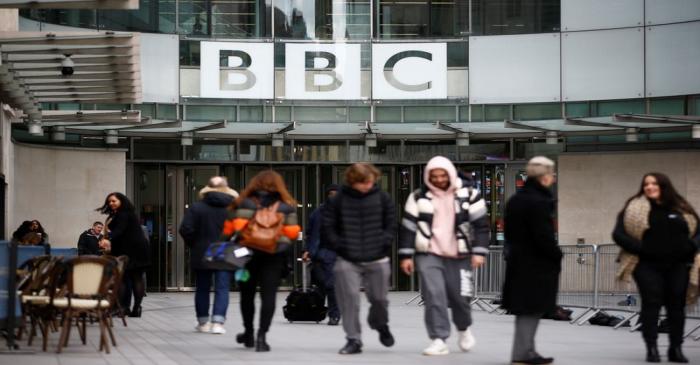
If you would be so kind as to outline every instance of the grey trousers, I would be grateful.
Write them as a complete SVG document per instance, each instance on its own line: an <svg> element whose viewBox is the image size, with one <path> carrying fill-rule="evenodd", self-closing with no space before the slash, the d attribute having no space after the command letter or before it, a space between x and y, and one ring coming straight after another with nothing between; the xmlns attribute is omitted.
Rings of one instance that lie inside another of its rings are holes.
<svg viewBox="0 0 700 365"><path fill-rule="evenodd" d="M382 262L360 263L350 262L338 257L334 266L335 280L335 292L342 319L342 323L347 339L351 339L361 341L360 308L360 290L363 285L370 305L368 320L370 328L377 329L388 325L388 301L387 296L390 284L390 262L386 260Z"/></svg>
<svg viewBox="0 0 700 365"><path fill-rule="evenodd" d="M427 331L430 339L445 339L449 337L451 328L448 313L448 304L452 311L452 320L459 331L465 331L472 323L470 299L473 295L471 264L470 258L458 259L445 258L430 254L418 254L415 259L421 282L421 291L424 302L424 319Z"/></svg>
<svg viewBox="0 0 700 365"><path fill-rule="evenodd" d="M534 339L541 316L541 314L535 315L517 315L515 321L515 329L514 340L511 357L512 361L525 360L536 356L535 343Z"/></svg>

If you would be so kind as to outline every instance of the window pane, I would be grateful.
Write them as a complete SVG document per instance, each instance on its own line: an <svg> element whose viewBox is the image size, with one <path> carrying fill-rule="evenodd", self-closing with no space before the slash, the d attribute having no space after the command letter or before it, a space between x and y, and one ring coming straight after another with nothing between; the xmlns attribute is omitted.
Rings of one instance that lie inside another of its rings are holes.
<svg viewBox="0 0 700 365"><path fill-rule="evenodd" d="M468 67L468 42L447 42L447 61L448 67Z"/></svg>
<svg viewBox="0 0 700 365"><path fill-rule="evenodd" d="M590 117L589 102L573 102L565 104L566 116L569 117Z"/></svg>
<svg viewBox="0 0 700 365"><path fill-rule="evenodd" d="M346 160L347 150L345 143L338 141L339 142L295 142L294 151L294 161L342 161Z"/></svg>
<svg viewBox="0 0 700 365"><path fill-rule="evenodd" d="M401 107L375 107L375 122L401 122Z"/></svg>
<svg viewBox="0 0 700 365"><path fill-rule="evenodd" d="M142 111L141 112L141 117L149 117L154 118L156 113L155 112L155 104L140 104L138 105L134 105L134 109Z"/></svg>
<svg viewBox="0 0 700 365"><path fill-rule="evenodd" d="M545 103L541 104L532 104L514 105L514 120L533 120L556 119L560 119L562 115L561 110L561 103Z"/></svg>
<svg viewBox="0 0 700 365"><path fill-rule="evenodd" d="M467 105L463 106L460 106L459 109L459 119L461 122L465 122L469 121L469 106L465 106Z"/></svg>
<svg viewBox="0 0 700 365"><path fill-rule="evenodd" d="M200 41L184 40L180 40L180 66L200 66Z"/></svg>
<svg viewBox="0 0 700 365"><path fill-rule="evenodd" d="M258 0L211 0L211 14L212 24L211 35L215 37L227 36L228 37L260 37L265 36L264 27L265 14L267 10L264 4Z"/></svg>
<svg viewBox="0 0 700 365"><path fill-rule="evenodd" d="M435 37L465 37L469 35L469 0L455 0L451 1L432 1L430 7L430 36Z"/></svg>
<svg viewBox="0 0 700 365"><path fill-rule="evenodd" d="M635 100L606 101L597 102L593 104L595 108L594 116L610 116L617 113L617 114L630 113L643 114L645 110L644 101L645 100L639 99Z"/></svg>
<svg viewBox="0 0 700 365"><path fill-rule="evenodd" d="M140 0L139 9L135 10L97 10L99 29L138 31L160 33L175 33L175 0L158 1L156 0Z"/></svg>
<svg viewBox="0 0 700 365"><path fill-rule="evenodd" d="M378 16L379 22L379 38L413 38L424 37L428 35L429 12L428 11L428 1L379 1L379 12Z"/></svg>
<svg viewBox="0 0 700 365"><path fill-rule="evenodd" d="M371 108L369 107L350 107L349 110L349 115L350 121L367 121L371 120Z"/></svg>
<svg viewBox="0 0 700 365"><path fill-rule="evenodd" d="M291 107L285 106L279 106L275 107L275 121L291 121Z"/></svg>
<svg viewBox="0 0 700 365"><path fill-rule="evenodd" d="M193 105L186 105L186 120L196 121L199 120L221 120L236 121L236 111L234 106L215 106Z"/></svg>
<svg viewBox="0 0 700 365"><path fill-rule="evenodd" d="M173 120L177 119L177 112L176 105L170 104L157 104L157 108L156 115L157 119L168 119Z"/></svg>
<svg viewBox="0 0 700 365"><path fill-rule="evenodd" d="M695 97L690 100L689 110L692 115L700 115L700 97Z"/></svg>
<svg viewBox="0 0 700 365"><path fill-rule="evenodd" d="M241 122L262 122L263 118L263 106L240 106L239 111L239 118Z"/></svg>
<svg viewBox="0 0 700 365"><path fill-rule="evenodd" d="M684 98L674 98L672 99L652 99L650 102L650 113L656 115L685 115L685 103Z"/></svg>
<svg viewBox="0 0 700 365"><path fill-rule="evenodd" d="M202 0L196 1L179 0L178 5L178 13L179 25L178 32L181 34L186 34L194 36L204 36L208 34L209 26L207 22L207 10L206 5L207 1Z"/></svg>
<svg viewBox="0 0 700 365"><path fill-rule="evenodd" d="M484 115L485 121L503 121L510 118L510 105L484 105Z"/></svg>
<svg viewBox="0 0 700 365"><path fill-rule="evenodd" d="M294 107L294 118L296 121L319 122L346 122L347 109L344 107Z"/></svg>
<svg viewBox="0 0 700 365"><path fill-rule="evenodd" d="M276 0L275 5L275 37L299 39L368 39L370 34L370 18L371 5L370 0L318 0L314 1L302 0Z"/></svg>
<svg viewBox="0 0 700 365"><path fill-rule="evenodd" d="M133 139L134 146L133 155L135 159L158 160L177 160L181 159L182 148L178 140L165 139Z"/></svg>
<svg viewBox="0 0 700 365"><path fill-rule="evenodd" d="M405 122L424 122L447 121L455 121L455 107L451 106L424 106L416 107L406 106L404 112L405 118Z"/></svg>
<svg viewBox="0 0 700 365"><path fill-rule="evenodd" d="M230 144L197 144L187 148L187 159L196 160L218 160L223 161L236 159L235 146L236 148L235 142Z"/></svg>
<svg viewBox="0 0 700 365"><path fill-rule="evenodd" d="M472 17L473 35L497 35L537 33L558 32L560 28L560 0L472 0Z"/></svg>
<svg viewBox="0 0 700 365"><path fill-rule="evenodd" d="M19 14L20 16L47 23L83 28L95 29L97 27L96 16L96 11L91 9L80 10L66 9L59 10L47 9L20 9Z"/></svg>

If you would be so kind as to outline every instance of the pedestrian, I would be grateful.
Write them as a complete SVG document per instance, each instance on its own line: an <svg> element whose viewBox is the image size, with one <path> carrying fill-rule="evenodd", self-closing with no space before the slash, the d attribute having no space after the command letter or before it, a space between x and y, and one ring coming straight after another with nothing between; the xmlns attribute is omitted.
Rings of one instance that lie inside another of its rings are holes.
<svg viewBox="0 0 700 365"><path fill-rule="evenodd" d="M150 264L147 239L143 232L133 205L123 193L113 192L107 196L103 205L96 210L108 216L106 223L107 232L104 245L110 248L110 255L119 257L123 255L128 257L128 263L125 270L120 297L121 304L130 317L140 317L142 310L141 306L145 291L145 283L144 274L146 269ZM134 307L129 311L132 294L134 298Z"/></svg>
<svg viewBox="0 0 700 365"><path fill-rule="evenodd" d="M244 332L237 335L236 340L246 347L255 347L257 352L266 352L271 350L266 338L274 314L278 287L283 274L287 269L287 254L301 231L296 211L296 202L289 192L281 175L272 170L265 170L253 177L235 202L236 208L233 212L231 219L225 222L223 232L226 237L240 234L240 244L253 248L253 243L264 238L258 237L252 227L258 227L260 232L275 232L270 237L274 239L271 252L254 248L252 257L245 267L249 274L248 280L240 283L241 307L244 328ZM255 293L258 286L260 290L261 304L257 337L254 336ZM263 214L271 212L274 220L268 224L260 225L258 221Z"/></svg>
<svg viewBox="0 0 700 365"><path fill-rule="evenodd" d="M453 163L445 157L436 156L429 161L424 170L424 186L410 194L405 205L399 239L399 256L403 272L410 276L414 270L414 262L420 277L422 295L424 302L424 320L431 343L423 352L424 355L445 355L450 352L445 340L450 336L450 323L448 313L448 305L452 312L452 319L459 333L458 347L465 352L473 348L476 342L470 329L472 322L470 302L473 295L472 270L483 265L488 249L490 232L485 202L471 180L461 179Z"/></svg>
<svg viewBox="0 0 700 365"><path fill-rule="evenodd" d="M322 212L327 204L323 203L311 213L306 231L306 250L303 254L303 258L305 262L311 261L312 269L312 276L319 285L322 295L327 299L329 320L328 325L334 326L339 324L340 318L340 313L335 294L335 278L333 272L333 268L336 261L336 253L328 249L326 245L322 246L320 244L321 238ZM336 195L339 188L338 184L330 184L325 190L325 196L328 201Z"/></svg>
<svg viewBox="0 0 700 365"><path fill-rule="evenodd" d="M526 167L527 179L522 189L508 200L505 211L505 236L507 248L506 261L506 275L503 290L502 307L516 316L514 340L511 358L513 364L551 364L554 358L541 356L535 349L535 336L542 314L555 311L561 265L562 252L558 246L553 222L555 203L551 187L555 183L554 162L546 157L539 156L530 159Z"/></svg>
<svg viewBox="0 0 700 365"><path fill-rule="evenodd" d="M229 294L232 272L220 263L203 263L203 257L210 244L216 242L220 236L229 213L228 209L238 196L237 192L229 187L225 177L213 176L199 194L200 200L187 209L180 225L179 232L190 249L190 265L195 276L196 289L195 296L195 311L198 323L195 330L202 333L226 334L224 326L229 300ZM214 288L215 292L211 318L210 321L210 290L212 282L214 276Z"/></svg>
<svg viewBox="0 0 700 365"><path fill-rule="evenodd" d="M93 223L91 228L83 232L80 236L77 244L78 250L78 255L102 255L102 249L100 246L100 242L103 238L102 233L104 226L103 222L97 221Z"/></svg>
<svg viewBox="0 0 700 365"><path fill-rule="evenodd" d="M41 224L38 220L32 220L30 221L24 221L13 234L13 238L22 244L33 245L44 245L48 244L48 235Z"/></svg>
<svg viewBox="0 0 700 365"><path fill-rule="evenodd" d="M368 320L370 328L378 331L380 343L387 347L394 346L394 338L389 329L388 302L387 296L390 283L390 262L391 246L396 233L395 206L388 194L380 189L376 183L381 173L370 163L356 163L347 168L344 178L345 182L335 197L329 200L326 207L323 211L321 247L336 251L337 257L334 268L336 296L343 319L342 324L346 335L347 343L338 353L343 354L356 354L362 352L361 328L359 316L360 310L360 290L363 286L370 305Z"/></svg>
<svg viewBox="0 0 700 365"><path fill-rule="evenodd" d="M662 306L665 307L669 328L669 339L668 358L670 362L685 363L689 362L682 352L685 318L686 295L689 283L690 267L700 246L700 235L698 231L698 216L694 209L676 190L667 176L660 173L647 173L643 178L639 191L627 201L623 210L618 214L617 221L613 234L614 241L628 253L635 255L632 265L628 272L632 272L641 297L641 312L642 334L647 349L646 362L661 362L657 346L659 313ZM630 263L625 257L621 262Z"/></svg>

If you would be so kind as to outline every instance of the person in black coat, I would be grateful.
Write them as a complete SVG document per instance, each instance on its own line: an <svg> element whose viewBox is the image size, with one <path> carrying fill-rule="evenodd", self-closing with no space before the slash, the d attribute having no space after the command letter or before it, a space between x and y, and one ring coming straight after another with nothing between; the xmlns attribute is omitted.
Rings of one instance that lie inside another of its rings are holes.
<svg viewBox="0 0 700 365"><path fill-rule="evenodd" d="M528 162L526 169L528 177L524 187L507 202L505 213L506 258L507 262L505 283L503 289L503 308L516 316L516 324L513 349L511 357L513 363L522 364L548 364L553 362L553 358L544 358L535 351L534 338L539 321L543 314L555 310L561 266L562 253L555 238L554 220L554 199L550 188L555 181L554 162L544 157L535 157Z"/></svg>
<svg viewBox="0 0 700 365"><path fill-rule="evenodd" d="M133 205L123 193L114 192L107 196L103 205L96 210L107 215L107 238L104 245L110 248L110 254L117 257L124 255L129 259L124 275L124 281L122 286L121 301L122 307L128 310L133 292L134 305L128 315L132 317L141 317L141 302L145 294L145 283L144 276L145 270L150 264L148 249L148 241L139 221Z"/></svg>
<svg viewBox="0 0 700 365"><path fill-rule="evenodd" d="M102 232L105 225L101 222L98 221L93 223L93 226L89 229L83 232L80 236L77 244L78 250L78 255L101 255L102 251L100 246L100 242L102 239Z"/></svg>
<svg viewBox="0 0 700 365"><path fill-rule="evenodd" d="M305 230L306 238L306 244L302 259L306 262L311 261L313 282L317 283L321 289L321 294L327 299L329 320L327 325L338 325L340 321L340 313L335 295L335 278L333 273L333 269L336 260L336 256L335 252L320 247L322 219L322 213L326 205L324 202L310 214L308 225ZM337 194L339 187L337 184L331 184L324 190L327 200L331 199Z"/></svg>
<svg viewBox="0 0 700 365"><path fill-rule="evenodd" d="M336 297L343 319L342 324L346 335L347 343L338 353L343 354L356 354L362 352L361 329L359 317L360 307L360 287L363 282L367 297L371 305L368 318L370 328L378 331L380 342L387 347L394 345L394 339L388 327L388 302L387 298L391 270L390 263L391 245L396 233L395 206L388 194L380 190L376 183L380 175L379 171L373 165L365 163L355 163L347 169L345 175L345 184L335 197L329 200L323 212L321 247L336 252L337 256L334 268L335 278Z"/></svg>
<svg viewBox="0 0 700 365"><path fill-rule="evenodd" d="M638 193L628 200L623 211L619 213L617 223L613 233L613 240L628 253L620 256L622 264L629 259L629 254L636 255L638 261L632 272L641 297L641 307L640 318L642 325L642 335L647 347L646 362L661 362L657 346L659 314L661 307L665 307L670 329L669 333L670 345L668 351L669 362L685 363L689 362L682 351L685 317L686 296L689 283L690 267L700 247L700 235L698 227L698 215L692 207L675 189L667 176L660 173L649 173L644 176Z"/></svg>
<svg viewBox="0 0 700 365"><path fill-rule="evenodd" d="M210 244L216 242L222 233L224 224L229 214L228 208L238 196L237 192L229 187L225 177L215 176L210 179L207 185L199 193L201 200L193 204L186 212L180 226L179 233L190 248L191 258L190 264L196 277L195 309L198 322L196 330L203 333L225 334L224 326L229 300L229 290L232 273L219 263L214 262L203 264L203 257ZM209 322L210 290L213 275L215 279L215 294L211 320Z"/></svg>

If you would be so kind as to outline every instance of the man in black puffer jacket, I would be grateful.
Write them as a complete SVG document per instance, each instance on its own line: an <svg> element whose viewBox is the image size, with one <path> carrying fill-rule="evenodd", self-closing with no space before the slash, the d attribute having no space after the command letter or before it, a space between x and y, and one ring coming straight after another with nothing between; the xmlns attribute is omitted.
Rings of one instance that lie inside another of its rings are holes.
<svg viewBox="0 0 700 365"><path fill-rule="evenodd" d="M237 192L228 187L226 177L215 176L210 179L208 185L201 190L199 194L201 200L195 203L186 211L179 230L180 234L191 249L191 266L196 278L195 307L198 323L195 329L199 332L219 334L224 334L225 330L223 326L229 301L229 290L232 273L223 267L218 267L216 263L203 264L203 256L210 244L216 242L222 234L224 222L228 216L228 208L238 196ZM213 275L215 279L215 294L211 322L209 321L210 289Z"/></svg>
<svg viewBox="0 0 700 365"><path fill-rule="evenodd" d="M338 352L342 354L353 354L360 353L362 347L359 315L360 309L360 288L363 283L370 305L368 320L370 327L378 331L380 342L385 346L390 347L395 343L388 326L388 303L387 296L390 283L390 263L389 256L396 229L395 214L395 206L388 194L380 190L376 183L381 173L372 165L365 163L355 163L347 169L345 175L345 184L336 196L328 202L323 214L322 227L322 246L336 252L338 256L334 267L336 292L336 296L343 319L343 326L348 343Z"/></svg>

